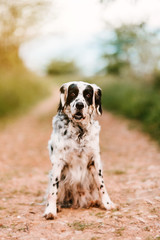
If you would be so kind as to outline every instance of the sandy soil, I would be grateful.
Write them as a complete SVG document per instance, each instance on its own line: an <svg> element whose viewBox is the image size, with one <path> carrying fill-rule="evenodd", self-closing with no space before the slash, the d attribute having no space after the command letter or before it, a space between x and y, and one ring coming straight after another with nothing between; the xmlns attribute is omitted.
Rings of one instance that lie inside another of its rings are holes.
<svg viewBox="0 0 160 240"><path fill-rule="evenodd" d="M139 131L133 128L131 123L123 119L116 117L109 113L105 112L99 120L102 127L101 136L101 153L104 169L104 177L107 188L112 200L120 206L120 210L116 211L105 211L97 208L83 209L64 209L59 213L57 220L46 221L42 216L45 207L41 205L47 187L48 179L47 174L51 167L48 155L47 144L51 131L51 120L57 106L58 98L58 93L54 92L53 96L41 103L28 114L18 119L0 132L0 203L0 240L14 239L37 240L55 240L64 239L69 240L124 239L128 240L133 239L139 240L142 239L147 240L160 239L160 152L156 144L145 135Z"/></svg>

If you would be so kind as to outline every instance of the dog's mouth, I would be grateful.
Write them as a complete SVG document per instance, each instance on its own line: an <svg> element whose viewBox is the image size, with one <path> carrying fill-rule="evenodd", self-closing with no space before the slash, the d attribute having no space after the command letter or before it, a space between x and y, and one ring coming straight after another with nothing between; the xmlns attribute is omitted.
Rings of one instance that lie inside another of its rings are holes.
<svg viewBox="0 0 160 240"><path fill-rule="evenodd" d="M85 119L85 118L81 112L77 112L73 117L77 120Z"/></svg>

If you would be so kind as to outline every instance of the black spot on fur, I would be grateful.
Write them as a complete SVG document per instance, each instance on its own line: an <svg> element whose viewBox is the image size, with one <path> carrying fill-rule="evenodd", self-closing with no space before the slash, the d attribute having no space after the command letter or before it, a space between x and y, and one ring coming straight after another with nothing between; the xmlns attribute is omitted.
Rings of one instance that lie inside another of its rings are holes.
<svg viewBox="0 0 160 240"><path fill-rule="evenodd" d="M49 203L47 203L47 208L49 205Z"/></svg>
<svg viewBox="0 0 160 240"><path fill-rule="evenodd" d="M53 187L56 185L54 182Z"/></svg>
<svg viewBox="0 0 160 240"><path fill-rule="evenodd" d="M78 139L80 140L84 134L85 133L84 129L80 126L78 125L79 130Z"/></svg>
<svg viewBox="0 0 160 240"><path fill-rule="evenodd" d="M89 168L95 165L95 163L93 159L92 161L93 158L92 156L88 164L87 168L91 169Z"/></svg>
<svg viewBox="0 0 160 240"><path fill-rule="evenodd" d="M66 102L66 106L67 106L78 96L79 90L76 84L71 84L68 89L68 94Z"/></svg>
<svg viewBox="0 0 160 240"><path fill-rule="evenodd" d="M54 192L51 194L54 195Z"/></svg>
<svg viewBox="0 0 160 240"><path fill-rule="evenodd" d="M105 193L104 191L103 194Z"/></svg>
<svg viewBox="0 0 160 240"><path fill-rule="evenodd" d="M91 166L94 166L95 164L95 163L92 159Z"/></svg>
<svg viewBox="0 0 160 240"><path fill-rule="evenodd" d="M61 99L59 103L58 110L56 111L62 111L63 109L61 101Z"/></svg>
<svg viewBox="0 0 160 240"><path fill-rule="evenodd" d="M83 95L85 99L88 106L92 105L93 103L93 87L89 85L87 85L87 86L83 92Z"/></svg>
<svg viewBox="0 0 160 240"><path fill-rule="evenodd" d="M54 180L57 182L58 181L58 177Z"/></svg>
<svg viewBox="0 0 160 240"><path fill-rule="evenodd" d="M102 186L101 184L100 189L103 188L103 184Z"/></svg>
<svg viewBox="0 0 160 240"><path fill-rule="evenodd" d="M51 144L51 152L53 152L53 146Z"/></svg>
<svg viewBox="0 0 160 240"><path fill-rule="evenodd" d="M59 187L59 182L57 182L56 184L57 186L57 190Z"/></svg>
<svg viewBox="0 0 160 240"><path fill-rule="evenodd" d="M106 203L109 204L109 202Z"/></svg>
<svg viewBox="0 0 160 240"><path fill-rule="evenodd" d="M65 87L63 86L61 86L60 91L63 95L65 92Z"/></svg>
<svg viewBox="0 0 160 240"><path fill-rule="evenodd" d="M61 99L58 107L58 111L62 111L64 107L62 106ZM65 93L65 87L63 85L60 89L60 93L63 94Z"/></svg>
<svg viewBox="0 0 160 240"><path fill-rule="evenodd" d="M101 89L98 89L96 93L95 94L95 101L96 109L97 107L99 111L102 115L101 99L102 93Z"/></svg>
<svg viewBox="0 0 160 240"><path fill-rule="evenodd" d="M65 130L64 133L65 136L67 134L67 130Z"/></svg>

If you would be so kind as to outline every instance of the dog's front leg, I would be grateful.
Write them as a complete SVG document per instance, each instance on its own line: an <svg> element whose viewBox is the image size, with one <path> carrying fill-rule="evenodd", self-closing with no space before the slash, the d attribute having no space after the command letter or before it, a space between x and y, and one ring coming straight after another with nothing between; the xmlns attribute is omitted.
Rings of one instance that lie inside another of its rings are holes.
<svg viewBox="0 0 160 240"><path fill-rule="evenodd" d="M44 213L44 217L48 220L49 219L54 219L56 217L57 213L57 207L56 205L58 192L59 184L59 182L61 178L61 172L64 166L64 162L58 158L58 159L53 156L52 159L53 157L55 158L50 160L53 162L53 166L51 171L50 174L49 190L48 193L48 202Z"/></svg>
<svg viewBox="0 0 160 240"><path fill-rule="evenodd" d="M110 210L116 208L116 206L111 200L106 189L103 178L102 171L102 167L100 157L99 153L98 155L97 153L95 159L93 159L92 165L90 169L92 173L92 175L94 179L97 186L97 188L99 191L102 203L105 209Z"/></svg>

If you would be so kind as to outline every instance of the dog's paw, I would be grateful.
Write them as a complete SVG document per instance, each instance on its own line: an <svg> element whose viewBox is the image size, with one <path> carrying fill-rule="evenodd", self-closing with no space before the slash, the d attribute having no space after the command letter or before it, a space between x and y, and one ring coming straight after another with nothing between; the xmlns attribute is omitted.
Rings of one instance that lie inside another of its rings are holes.
<svg viewBox="0 0 160 240"><path fill-rule="evenodd" d="M110 201L103 203L105 209L108 210L113 210L118 209L118 206L111 201Z"/></svg>
<svg viewBox="0 0 160 240"><path fill-rule="evenodd" d="M46 220L52 220L56 218L56 214L55 216L54 214L50 212L51 213L44 213L43 218L44 216Z"/></svg>
<svg viewBox="0 0 160 240"><path fill-rule="evenodd" d="M47 207L43 215L43 217L47 220L49 220L56 219L57 213L55 209L51 209L53 208L47 206Z"/></svg>

